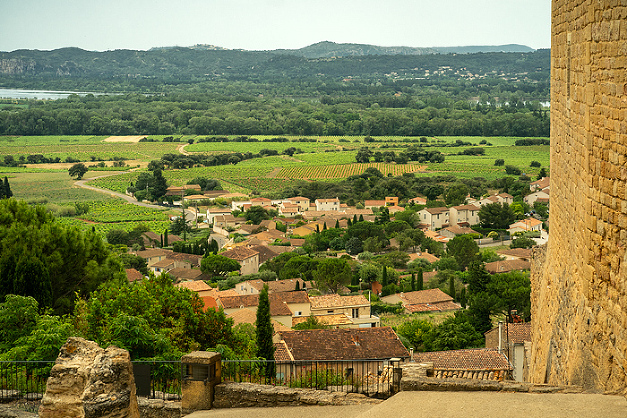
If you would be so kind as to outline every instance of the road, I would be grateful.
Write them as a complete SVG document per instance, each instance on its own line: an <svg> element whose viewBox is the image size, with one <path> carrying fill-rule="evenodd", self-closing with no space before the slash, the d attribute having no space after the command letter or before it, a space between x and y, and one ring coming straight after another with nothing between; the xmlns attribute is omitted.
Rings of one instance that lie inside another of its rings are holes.
<svg viewBox="0 0 627 418"><path fill-rule="evenodd" d="M159 205L151 204L137 201L134 197L121 193L88 185L87 182L96 179L117 175L124 173L125 172L110 172L107 174L85 179L77 180L74 184L79 187L105 194L115 197L123 199L132 204L143 207L163 210L172 209ZM196 223L196 210L185 209L187 222L191 226Z"/></svg>

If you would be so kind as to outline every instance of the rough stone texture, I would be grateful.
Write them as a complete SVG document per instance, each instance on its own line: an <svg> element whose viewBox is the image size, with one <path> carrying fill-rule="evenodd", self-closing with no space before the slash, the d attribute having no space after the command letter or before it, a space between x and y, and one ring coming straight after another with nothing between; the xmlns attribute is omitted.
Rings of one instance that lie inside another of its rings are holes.
<svg viewBox="0 0 627 418"><path fill-rule="evenodd" d="M403 371L402 375L402 379L407 380L419 379L425 377L433 377L437 379L458 379L481 380L485 380L502 381L508 378L509 370L477 370L455 369L448 369L434 368L433 363L408 363L401 366Z"/></svg>
<svg viewBox="0 0 627 418"><path fill-rule="evenodd" d="M183 413L187 413L197 410L202 410L211 409L214 397L214 388L221 380L221 354L214 352L196 351L182 357L181 362L185 371L182 383L182 396L181 403Z"/></svg>
<svg viewBox="0 0 627 418"><path fill-rule="evenodd" d="M376 404L383 401L369 398L362 394L352 393L333 392L322 390L307 389L253 384L254 383L223 383L215 387L215 398L213 404L214 408L270 407L285 406L316 405L337 405Z"/></svg>
<svg viewBox="0 0 627 418"><path fill-rule="evenodd" d="M627 192L627 4L624 0L552 0L551 96L551 186L550 239L547 245L544 269L532 273L532 346L530 378L533 382L580 385L591 390L625 394L627 382Z"/></svg>
<svg viewBox="0 0 627 418"><path fill-rule="evenodd" d="M401 391L480 391L503 392L545 393L580 393L584 391L581 387L571 386L564 387L544 385L537 385L510 381L506 382L491 380L473 380L461 378L448 378L444 379L429 377L404 377L401 380Z"/></svg>
<svg viewBox="0 0 627 418"><path fill-rule="evenodd" d="M88 418L139 418L133 371L128 351L111 346L104 350L94 342L72 337L64 344L48 379L46 391L39 410L39 416L45 418L67 417Z"/></svg>
<svg viewBox="0 0 627 418"><path fill-rule="evenodd" d="M0 405L0 418L33 418L37 417L37 414L5 406Z"/></svg>
<svg viewBox="0 0 627 418"><path fill-rule="evenodd" d="M138 405L141 418L179 418L182 416L181 409L181 402L176 402L166 401L159 399L149 399L138 397Z"/></svg>

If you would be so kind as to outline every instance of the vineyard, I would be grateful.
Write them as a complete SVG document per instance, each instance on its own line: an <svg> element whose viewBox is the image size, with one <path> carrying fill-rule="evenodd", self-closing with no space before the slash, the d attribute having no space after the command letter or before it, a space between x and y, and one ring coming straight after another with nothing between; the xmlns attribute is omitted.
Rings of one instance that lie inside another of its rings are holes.
<svg viewBox="0 0 627 418"><path fill-rule="evenodd" d="M300 179L318 179L345 178L354 175L362 174L367 168L375 168L385 175L391 174L398 177L404 173L411 173L420 171L425 167L415 164L399 164L377 163L356 163L354 164L315 166L297 167L292 167L284 168L278 173L277 178Z"/></svg>

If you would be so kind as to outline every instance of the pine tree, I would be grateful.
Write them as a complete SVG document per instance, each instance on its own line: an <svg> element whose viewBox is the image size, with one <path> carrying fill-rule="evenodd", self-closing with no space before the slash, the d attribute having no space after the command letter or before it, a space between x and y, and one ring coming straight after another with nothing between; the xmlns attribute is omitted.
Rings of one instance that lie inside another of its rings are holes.
<svg viewBox="0 0 627 418"><path fill-rule="evenodd" d="M423 272L422 268L419 268L417 276L416 285L417 290L423 290L424 280L423 276Z"/></svg>
<svg viewBox="0 0 627 418"><path fill-rule="evenodd" d="M268 286L266 283L259 295L259 303L257 309L256 322L257 356L268 360L266 368L266 378L272 380L275 374L274 359L274 350L275 350L272 339L273 337L273 327L271 321L270 310L270 306L268 294Z"/></svg>

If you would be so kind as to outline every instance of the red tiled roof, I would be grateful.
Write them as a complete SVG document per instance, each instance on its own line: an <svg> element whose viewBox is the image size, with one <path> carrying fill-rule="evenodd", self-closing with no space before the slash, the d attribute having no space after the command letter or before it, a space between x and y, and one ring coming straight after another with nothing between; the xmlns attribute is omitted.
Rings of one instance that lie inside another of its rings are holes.
<svg viewBox="0 0 627 418"><path fill-rule="evenodd" d="M504 338L508 339L510 343L518 344L522 344L526 341L531 341L531 325L530 321L525 323L513 323L503 324ZM487 337L489 334L496 333L498 337L498 326L484 333ZM504 336L506 332L507 337Z"/></svg>
<svg viewBox="0 0 627 418"><path fill-rule="evenodd" d="M497 370L512 369L505 355L498 353L498 350L492 349L483 348L479 349L456 350L432 352L424 352L414 353L414 362L433 362L434 368L439 369L481 370Z"/></svg>
<svg viewBox="0 0 627 418"><path fill-rule="evenodd" d="M270 308L270 312L272 316L292 316L292 312L288 306L291 302L292 304L308 303L309 299L306 292L302 291L298 292L282 292L269 294ZM219 297L219 302L225 309L229 309L243 307L254 307L258 306L259 300L259 294L253 295L244 295Z"/></svg>
<svg viewBox="0 0 627 418"><path fill-rule="evenodd" d="M400 297L404 302L404 304L408 304L412 305L419 304L434 304L440 302L448 302L453 300L453 298L439 289L435 288L436 289L429 289L425 290L402 293L401 292Z"/></svg>
<svg viewBox="0 0 627 418"><path fill-rule="evenodd" d="M330 295L316 296L312 296L310 299L312 309L335 308L341 307L370 305L368 301L363 295L341 296L334 294Z"/></svg>
<svg viewBox="0 0 627 418"><path fill-rule="evenodd" d="M431 214L436 214L445 213L449 211L449 208L443 207L439 207L435 208L427 208L423 210L425 210Z"/></svg>
<svg viewBox="0 0 627 418"><path fill-rule="evenodd" d="M208 284L201 280L196 280L192 281L185 281L177 284L174 286L181 288L185 288L198 292L213 289Z"/></svg>
<svg viewBox="0 0 627 418"><path fill-rule="evenodd" d="M219 254L234 260L241 261L250 258L259 253L258 252L248 248L244 247L236 247L232 249Z"/></svg>
<svg viewBox="0 0 627 418"><path fill-rule="evenodd" d="M514 260L506 260L498 261L487 263L485 265L486 270L492 274L504 273L516 270L530 270L531 266L531 262L523 260L516 259Z"/></svg>
<svg viewBox="0 0 627 418"><path fill-rule="evenodd" d="M139 271L133 268L129 269L125 269L126 271L128 281L131 282L142 280L143 276Z"/></svg>
<svg viewBox="0 0 627 418"><path fill-rule="evenodd" d="M281 337L295 360L348 360L371 359L406 358L410 355L394 331L389 327L380 327L376 328L348 329L323 329L280 332Z"/></svg>

